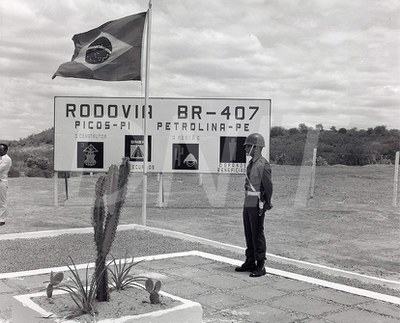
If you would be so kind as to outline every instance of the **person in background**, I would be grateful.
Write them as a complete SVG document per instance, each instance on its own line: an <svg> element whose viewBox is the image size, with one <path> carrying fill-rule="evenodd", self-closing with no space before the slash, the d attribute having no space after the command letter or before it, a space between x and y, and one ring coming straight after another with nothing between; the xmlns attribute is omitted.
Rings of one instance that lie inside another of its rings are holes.
<svg viewBox="0 0 400 323"><path fill-rule="evenodd" d="M8 173L10 169L12 164L12 159L7 155L8 150L8 146L2 142L0 145L0 226L3 226L5 223L6 217L8 213L7 204L8 179Z"/></svg>
<svg viewBox="0 0 400 323"><path fill-rule="evenodd" d="M250 277L259 277L266 274L265 264L266 256L266 241L264 231L264 226L265 212L272 208L271 200L273 188L271 177L271 170L270 165L266 159L261 155L262 150L265 146L265 142L263 136L257 133L252 133L246 139L244 145L246 155L251 157L246 170L245 189L245 197L243 209L243 219L245 238L246 242L245 261L241 266L234 268L238 272L250 272Z"/></svg>

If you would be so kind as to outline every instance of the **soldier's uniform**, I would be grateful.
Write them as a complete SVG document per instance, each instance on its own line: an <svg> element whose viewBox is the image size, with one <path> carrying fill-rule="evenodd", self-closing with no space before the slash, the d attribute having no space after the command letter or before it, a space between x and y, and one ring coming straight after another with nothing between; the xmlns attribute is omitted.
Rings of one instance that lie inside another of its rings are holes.
<svg viewBox="0 0 400 323"><path fill-rule="evenodd" d="M263 156L259 155L252 158L247 166L245 184L245 196L243 210L243 221L246 244L246 262L241 266L236 268L236 271L248 271L252 272L251 277L258 277L265 274L266 246L266 241L264 231L264 226L265 212L272 208L271 200L273 188L271 178L271 169L269 163ZM264 140L260 134L251 134L244 144L265 147Z"/></svg>

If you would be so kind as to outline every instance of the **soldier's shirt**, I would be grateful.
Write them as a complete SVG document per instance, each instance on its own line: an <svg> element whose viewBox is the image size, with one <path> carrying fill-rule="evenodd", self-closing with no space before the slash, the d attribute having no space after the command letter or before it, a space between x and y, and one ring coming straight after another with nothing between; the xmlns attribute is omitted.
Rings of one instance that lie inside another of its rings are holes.
<svg viewBox="0 0 400 323"><path fill-rule="evenodd" d="M245 189L248 191L252 191L249 180L256 192L262 192L261 200L265 202L269 205L271 204L271 199L273 188L271 178L271 169L270 165L266 159L262 156L258 156L257 158L254 158L250 161L246 170L247 172L247 176L245 182ZM251 196L247 197L251 200Z"/></svg>

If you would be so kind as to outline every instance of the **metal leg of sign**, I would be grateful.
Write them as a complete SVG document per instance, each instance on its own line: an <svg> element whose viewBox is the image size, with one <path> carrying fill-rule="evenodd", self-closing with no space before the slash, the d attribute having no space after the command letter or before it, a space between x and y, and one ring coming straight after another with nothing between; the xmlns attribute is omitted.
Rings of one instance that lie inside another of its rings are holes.
<svg viewBox="0 0 400 323"><path fill-rule="evenodd" d="M314 148L313 151L312 167L311 180L310 197L311 198L313 198L314 197L315 181L316 165L316 162L317 148Z"/></svg>
<svg viewBox="0 0 400 323"><path fill-rule="evenodd" d="M164 205L164 191L163 178L163 174L161 173L158 174L159 182L159 208L162 208Z"/></svg>
<svg viewBox="0 0 400 323"><path fill-rule="evenodd" d="M197 185L202 186L203 186L203 174L199 174L199 184Z"/></svg>
<svg viewBox="0 0 400 323"><path fill-rule="evenodd" d="M143 183L142 202L142 225L146 227L147 209L147 173L144 173L143 176Z"/></svg>
<svg viewBox="0 0 400 323"><path fill-rule="evenodd" d="M67 172L64 172L65 186L66 195L66 199L67 201L69 197L68 194L68 177Z"/></svg>
<svg viewBox="0 0 400 323"><path fill-rule="evenodd" d="M399 158L400 152L398 151L397 150L395 157L395 171L394 178L393 197L393 206L396 207L397 207L398 191L399 172Z"/></svg>
<svg viewBox="0 0 400 323"><path fill-rule="evenodd" d="M58 207L58 173L56 170L54 173L54 206Z"/></svg>

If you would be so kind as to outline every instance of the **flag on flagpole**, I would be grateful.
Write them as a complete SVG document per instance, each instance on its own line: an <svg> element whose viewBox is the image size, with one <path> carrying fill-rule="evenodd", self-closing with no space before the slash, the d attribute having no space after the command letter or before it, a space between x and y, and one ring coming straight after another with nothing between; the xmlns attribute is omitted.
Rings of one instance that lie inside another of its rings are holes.
<svg viewBox="0 0 400 323"><path fill-rule="evenodd" d="M74 41L75 49L71 61L60 65L57 71L53 74L53 79L57 76L112 81L141 80L141 65L142 43L146 12L143 12L107 22L99 27L86 32L74 35L72 39Z"/></svg>

